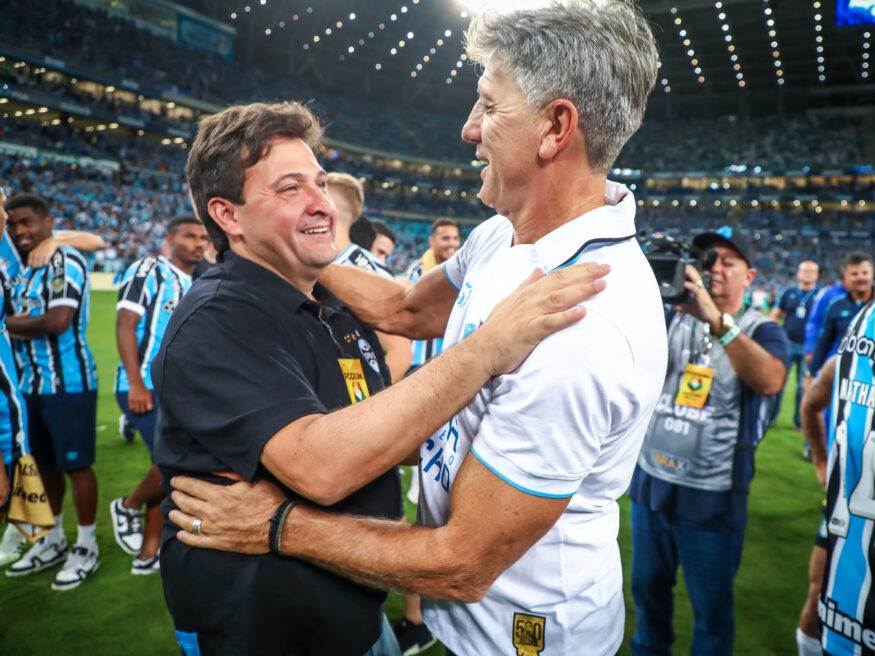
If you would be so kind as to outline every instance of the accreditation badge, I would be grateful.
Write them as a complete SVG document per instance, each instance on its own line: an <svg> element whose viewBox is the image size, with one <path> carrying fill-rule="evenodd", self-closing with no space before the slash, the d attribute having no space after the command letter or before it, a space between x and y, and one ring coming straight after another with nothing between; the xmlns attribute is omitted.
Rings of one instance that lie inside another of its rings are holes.
<svg viewBox="0 0 875 656"><path fill-rule="evenodd" d="M518 613L514 613L513 620L513 644L517 651L517 656L537 656L544 650L545 642L545 631L546 617Z"/></svg>
<svg viewBox="0 0 875 656"><path fill-rule="evenodd" d="M345 380L352 404L362 401L370 396L360 360L353 358L339 358L338 361Z"/></svg>
<svg viewBox="0 0 875 656"><path fill-rule="evenodd" d="M806 315L806 306L803 304L801 304L797 306L795 313L797 318L801 319L805 319Z"/></svg>
<svg viewBox="0 0 875 656"><path fill-rule="evenodd" d="M679 390L674 402L678 405L700 409L705 405L713 382L714 374L714 368L691 364L687 364L683 376Z"/></svg>

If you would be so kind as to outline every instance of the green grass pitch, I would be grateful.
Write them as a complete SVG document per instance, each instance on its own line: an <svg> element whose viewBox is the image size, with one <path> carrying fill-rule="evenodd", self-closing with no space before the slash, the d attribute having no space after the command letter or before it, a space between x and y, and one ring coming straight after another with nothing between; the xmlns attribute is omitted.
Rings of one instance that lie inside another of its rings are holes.
<svg viewBox="0 0 875 656"><path fill-rule="evenodd" d="M123 553L113 541L108 508L110 500L127 493L149 468L149 455L139 438L129 445L118 436L117 423L119 412L111 390L117 359L114 335L114 292L93 292L89 341L98 364L100 380L96 471L99 488L98 535L101 557L100 570L79 588L65 593L50 590L55 569L15 580L0 575L0 653L6 656L29 655L178 654L170 618L165 608L159 576L130 576L131 557ZM802 436L792 430L792 385L788 388L778 426L770 430L757 455L757 470L750 501L750 516L742 563L736 583L736 653L744 655L795 655L794 629L807 589L807 564L819 518L821 495L812 466L801 459ZM692 627L692 615L680 574L675 613L676 654L688 654ZM628 521L628 501L623 499L620 541L625 573L631 557ZM628 643L634 631L634 614L626 581L626 636L620 654L628 654ZM75 538L75 515L68 493L64 510L67 539ZM404 612L401 597L392 593L385 608L393 623ZM435 656L444 653L437 645L426 653ZM409 517L416 515L408 504Z"/></svg>

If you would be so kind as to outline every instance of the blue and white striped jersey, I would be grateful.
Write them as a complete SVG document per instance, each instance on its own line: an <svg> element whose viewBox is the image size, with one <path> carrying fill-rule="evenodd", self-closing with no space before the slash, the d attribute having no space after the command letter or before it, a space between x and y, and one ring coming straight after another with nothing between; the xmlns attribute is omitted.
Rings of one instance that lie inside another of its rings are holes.
<svg viewBox="0 0 875 656"><path fill-rule="evenodd" d="M415 340L411 341L412 353L411 369L424 365L428 361L441 353L443 342L443 338L436 338L428 340ZM422 275L424 262L420 259L415 261L410 265L405 273L405 277L415 283Z"/></svg>
<svg viewBox="0 0 875 656"><path fill-rule="evenodd" d="M86 340L89 313L90 283L85 260L79 252L69 247L61 247L52 257L48 265L35 269L24 266L21 271L21 284L16 287L14 304L18 313L29 312L31 317L43 316L51 309L64 306L74 308L73 318L67 330L59 335L46 335L32 339L13 340L13 346L20 371L21 389L24 394L73 393L94 390L97 386L97 374L94 360Z"/></svg>
<svg viewBox="0 0 875 656"><path fill-rule="evenodd" d="M9 285L14 289L22 283L21 274L22 266L20 256L9 236L5 230L0 238L0 270L4 271ZM10 300L14 297L10 296Z"/></svg>
<svg viewBox="0 0 875 656"><path fill-rule="evenodd" d="M875 302L869 302L853 319L839 344L835 369L832 399L833 420L830 425L827 494L827 511L829 538L824 582L818 606L818 613L822 626L822 647L831 656L863 656L875 654L875 591L872 584L872 568L875 564L875 543L873 539L875 523L875 373L872 368L875 357Z"/></svg>
<svg viewBox="0 0 875 656"><path fill-rule="evenodd" d="M8 464L29 452L26 433L27 422L26 407L19 388L19 380L11 343L5 321L7 315L13 312L10 270L14 271L13 275L17 275L18 254L9 242L8 238L4 233L0 250L0 451L3 464ZM12 255L7 254L7 249L11 249ZM10 266L10 260L14 266Z"/></svg>
<svg viewBox="0 0 875 656"><path fill-rule="evenodd" d="M151 364L160 347L167 324L173 311L181 298L191 287L192 278L173 264L164 256L154 257L150 256L138 260L131 264L123 274L116 309L133 311L141 317L136 326L136 335L141 377L147 389L152 390ZM131 388L125 368L120 362L115 381L115 392L127 392Z"/></svg>

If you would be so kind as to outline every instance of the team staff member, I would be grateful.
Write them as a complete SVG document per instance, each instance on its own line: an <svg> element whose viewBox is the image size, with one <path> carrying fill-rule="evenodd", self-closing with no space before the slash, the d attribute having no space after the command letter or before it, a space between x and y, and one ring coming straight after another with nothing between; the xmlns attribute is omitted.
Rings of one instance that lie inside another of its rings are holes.
<svg viewBox="0 0 875 656"><path fill-rule="evenodd" d="M151 364L160 347L169 318L182 297L190 288L195 268L202 260L208 241L204 226L195 217L180 217L169 221L165 245L168 255L148 256L133 262L124 273L118 293L116 335L120 361L115 380L115 393L118 404L129 423L136 427L148 449L152 453L158 410L150 370ZM116 542L125 552L136 557L132 564L131 574L151 574L159 571L158 551L161 531L160 503L166 496L157 467L153 465L131 494L112 500L110 508ZM141 532L144 516L146 525Z"/></svg>
<svg viewBox="0 0 875 656"><path fill-rule="evenodd" d="M819 480L826 483L827 498L826 513L828 535L824 579L817 610L821 626L821 647L827 656L849 656L872 653L875 642L875 600L870 573L872 565L872 536L875 525L875 503L873 499L873 481L875 477L875 458L873 454L873 392L875 381L871 356L875 348L875 304L871 300L854 318L840 341L836 356L827 362L802 402L811 410L803 415L803 428L812 448L812 455L827 453L826 429L822 410L831 406L832 410L829 428L828 457L814 458Z"/></svg>
<svg viewBox="0 0 875 656"><path fill-rule="evenodd" d="M96 367L86 340L90 287L86 261L75 249L64 247L55 252L47 266L23 269L15 301L18 314L7 318L7 328L12 336L28 411L28 432L31 449L38 466L57 525L6 572L8 576L19 576L39 571L65 560L52 585L54 590L74 589L99 567L99 557L95 529L97 482L92 467L95 455L97 386ZM46 201L32 194L17 194L6 202L9 233L19 253L25 255L52 236L53 219ZM78 539L68 553L61 515L66 476L70 480L78 522Z"/></svg>
<svg viewBox="0 0 875 656"><path fill-rule="evenodd" d="M350 229L357 221L366 221L371 228L369 219L361 216L364 200L364 191L361 182L351 174L332 172L327 174L327 188L337 209L334 239L335 246L338 253L335 263L348 266L354 266L388 278L395 278L390 270L374 255L364 247L353 242L350 237ZM411 354L410 340L402 336L383 333L376 333L383 348L391 376L390 382L400 380L410 366Z"/></svg>
<svg viewBox="0 0 875 656"><path fill-rule="evenodd" d="M818 289L817 285L819 270L818 264L811 260L807 260L800 263L797 268L797 286L784 289L770 313L770 319L776 323L783 319L783 327L788 337L790 358L788 368L788 381L790 369L796 365L796 393L794 409L794 429L801 430L800 404L804 388L804 380L807 373L807 367L804 356L805 328L806 318L810 312ZM780 410L783 388L775 405L775 415Z"/></svg>
<svg viewBox="0 0 875 656"><path fill-rule="evenodd" d="M515 368L539 339L583 316L579 309L553 314L559 304L566 308L604 285L589 272L605 275L600 267L582 267L525 287L498 308L474 336L410 378L377 394L388 382L388 373L374 333L315 279L336 257L333 235L335 208L327 191L326 176L311 151L322 133L310 110L296 103L231 107L203 121L189 155L186 171L195 205L221 258L186 294L172 316L152 371L162 411L154 457L165 478L180 473L216 481L213 472L232 470L247 481L275 481L284 500L306 498L334 513L397 518L401 496L396 466L496 374ZM260 654L358 654L399 653L380 609L385 594L300 561L270 553L254 557L192 548L176 539L176 526L167 523L162 542L161 569L166 599L185 654L249 654L255 644ZM275 532L279 537L285 514L276 517ZM187 527L200 531L203 521L191 519Z"/></svg>
<svg viewBox="0 0 875 656"><path fill-rule="evenodd" d="M445 352L378 397L405 389L484 334L492 319L481 325L495 304L536 266L560 270L574 262L606 261L612 268L605 291L587 302L587 319L544 340L514 373L477 383L478 395L440 424L420 449L422 526L340 516L299 505L287 517L281 548L372 585L422 593L425 623L446 646L460 654L497 654L515 650L551 656L585 650L590 654L615 654L622 640L624 614L616 500L627 488L647 422L658 398L666 363L664 321L657 283L635 239L635 199L625 187L605 180L614 160L640 122L657 73L657 52L648 24L629 3L568 1L541 9L475 16L467 33L468 57L484 66L476 102L461 133L483 162L481 199L500 213L477 228L454 257L410 286L344 267L333 267L328 281L381 328L427 339L444 332ZM266 543L264 527L278 501L266 484L217 490L232 506L218 503L215 486L185 478L178 483L189 491L210 496L211 504L173 493L189 512L173 516L187 529L195 516L203 519L204 536L182 534L187 542L264 552ZM428 417L446 409L450 399L440 394ZM361 453L355 469L369 465ZM454 384L471 383L468 372Z"/></svg>
<svg viewBox="0 0 875 656"><path fill-rule="evenodd" d="M830 303L825 314L809 366L812 376L816 376L820 368L829 356L836 352L839 341L844 334L853 317L857 314L863 305L873 298L873 260L868 254L861 252L847 254L843 261L841 271L842 282L848 293L839 296Z"/></svg>
<svg viewBox="0 0 875 656"><path fill-rule="evenodd" d="M753 455L766 430L771 408L786 376L787 340L782 328L743 302L745 291L755 278L751 239L727 226L714 233L699 234L693 241L695 247L715 250L718 256L711 269L712 283L707 291L694 267L687 267L687 288L694 296L689 304L668 313L669 364L659 404L649 425L630 490L633 548L631 583L635 603L637 631L631 643L632 654L670 654L672 639L672 593L678 565L682 566L695 617L691 654L731 654L734 637L733 583L741 558L749 486L753 475Z"/></svg>

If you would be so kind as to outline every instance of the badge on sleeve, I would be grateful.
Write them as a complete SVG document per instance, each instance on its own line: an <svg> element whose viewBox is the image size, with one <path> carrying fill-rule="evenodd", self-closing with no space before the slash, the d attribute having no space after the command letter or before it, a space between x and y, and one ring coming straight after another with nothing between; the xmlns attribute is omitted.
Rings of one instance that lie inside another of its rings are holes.
<svg viewBox="0 0 875 656"><path fill-rule="evenodd" d="M675 404L688 407L700 409L705 405L713 382L714 374L714 368L691 364L687 364L684 372L679 391L675 399Z"/></svg>
<svg viewBox="0 0 875 656"><path fill-rule="evenodd" d="M537 616L519 613L514 613L513 620L513 644L517 651L517 656L538 656L545 647L545 630L546 618L542 616Z"/></svg>
<svg viewBox="0 0 875 656"><path fill-rule="evenodd" d="M352 404L362 401L370 396L360 360L353 358L339 358L338 361L345 380Z"/></svg>

